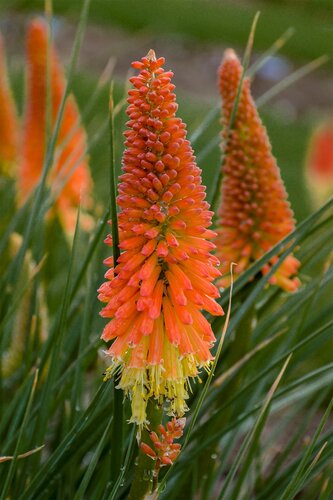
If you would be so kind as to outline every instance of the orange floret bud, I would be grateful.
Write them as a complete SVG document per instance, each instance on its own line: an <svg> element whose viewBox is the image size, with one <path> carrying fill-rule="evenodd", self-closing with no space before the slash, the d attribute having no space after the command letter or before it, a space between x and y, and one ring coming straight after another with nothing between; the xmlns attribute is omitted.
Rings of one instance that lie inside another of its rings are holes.
<svg viewBox="0 0 333 500"><path fill-rule="evenodd" d="M217 246L216 253L223 267L228 269L233 261L237 264L234 272L238 275L287 235L294 230L295 224L285 188L275 159L272 154L268 136L259 116L250 92L250 82L248 78L244 79L233 124L230 121L243 69L240 62L233 50L227 49L219 71L219 86L222 99L223 115L224 162L222 167L223 177L221 202L218 213L218 236L215 241ZM289 291L295 291L300 283L296 276L300 262L290 254L269 281ZM218 282L223 286L230 285L230 276L226 275ZM273 259L261 272L266 274L277 259Z"/></svg>
<svg viewBox="0 0 333 500"><path fill-rule="evenodd" d="M220 294L212 282L220 274L216 267L216 260L209 252L215 247L209 240L216 235L208 230L212 215L205 200L205 192L190 144L186 137L185 124L176 115L177 107L171 81L173 73L163 70L164 58L156 59L153 51L132 66L140 70L139 75L131 78L132 88L129 92L127 113L129 117L123 160L123 174L120 178L118 204L120 208L119 219L120 255L109 285L100 289L102 302L108 302L100 314L112 319L104 330L103 340L115 339L108 352L114 361L109 371L111 377L115 372L120 373L119 386L132 397L132 420L140 424L145 421L145 409L149 396L168 401L170 414L181 416L187 408L185 403L189 377L197 377L200 366L208 367L213 359L210 350L215 338L202 313L202 308L217 316L224 313L214 299ZM119 324L119 317L123 318L123 325Z"/></svg>
<svg viewBox="0 0 333 500"><path fill-rule="evenodd" d="M47 114L47 93L50 100L50 127L52 132L55 124L66 85L64 73L54 46L48 47L48 29L46 23L40 19L35 19L29 25L27 35L27 95L23 133L22 156L19 170L18 183L19 199L21 203L25 201L40 180L46 152ZM81 203L82 207L88 207L91 187L91 181L86 153L87 146L85 130L80 123L80 115L74 98L71 94L66 102L57 141L54 157L54 163L50 177L49 184L55 197L55 203L53 213L57 213L66 230L74 230L78 205ZM47 88L48 76L48 56L49 58L49 76L50 88Z"/></svg>
<svg viewBox="0 0 333 500"><path fill-rule="evenodd" d="M15 106L8 79L4 45L3 39L0 34L0 174L12 175L17 162L18 150L19 125Z"/></svg>
<svg viewBox="0 0 333 500"><path fill-rule="evenodd" d="M179 439L183 434L183 430L185 426L186 420L185 418L178 418L180 419L173 418L171 421L167 422L167 426L159 425L159 435L155 432L150 432L150 438L155 451L150 446L143 442L140 445L141 449L146 455L159 462L157 466L172 465L178 456L181 450L181 445L173 442L175 439Z"/></svg>
<svg viewBox="0 0 333 500"><path fill-rule="evenodd" d="M145 443L143 442L141 442L140 445L140 447L143 453L144 453L148 456L153 459L156 459L157 457L156 453L152 450L152 448Z"/></svg>
<svg viewBox="0 0 333 500"><path fill-rule="evenodd" d="M326 121L316 128L311 138L307 155L306 168L306 178L309 192L314 204L317 208L325 202L333 193L333 116L326 120Z"/></svg>

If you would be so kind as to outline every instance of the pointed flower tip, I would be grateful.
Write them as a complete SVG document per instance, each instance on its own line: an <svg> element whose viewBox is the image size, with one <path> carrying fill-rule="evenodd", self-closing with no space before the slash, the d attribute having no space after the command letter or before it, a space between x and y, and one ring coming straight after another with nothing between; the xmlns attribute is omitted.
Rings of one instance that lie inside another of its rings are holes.
<svg viewBox="0 0 333 500"><path fill-rule="evenodd" d="M149 61L155 61L157 60L155 52L153 49L150 49L147 54L146 57Z"/></svg>
<svg viewBox="0 0 333 500"><path fill-rule="evenodd" d="M239 59L236 53L232 48L229 48L224 51L224 54L222 63L226 61L235 60L239 60Z"/></svg>
<svg viewBox="0 0 333 500"><path fill-rule="evenodd" d="M43 38L46 36L48 29L48 25L46 21L41 17L35 17L29 22L27 30L27 37L31 36Z"/></svg>
<svg viewBox="0 0 333 500"><path fill-rule="evenodd" d="M111 88L110 90L109 99L109 111L112 112L113 112L114 104L112 92Z"/></svg>

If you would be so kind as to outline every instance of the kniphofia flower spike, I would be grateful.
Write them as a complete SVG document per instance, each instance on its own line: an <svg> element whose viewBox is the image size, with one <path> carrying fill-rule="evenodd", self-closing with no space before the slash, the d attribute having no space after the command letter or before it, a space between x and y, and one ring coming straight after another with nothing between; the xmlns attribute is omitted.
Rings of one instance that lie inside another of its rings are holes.
<svg viewBox="0 0 333 500"><path fill-rule="evenodd" d="M159 466L163 466L172 465L180 453L181 447L180 443L174 443L174 439L179 439L183 434L183 430L185 426L186 420L185 418L180 418L178 419L174 418L166 424L166 426L159 425L158 430L158 435L155 431L150 432L149 436L151 441L150 445L144 442L140 442L140 447L143 452L157 462Z"/></svg>
<svg viewBox="0 0 333 500"><path fill-rule="evenodd" d="M0 174L12 175L16 165L18 153L18 147L19 127L14 100L11 91L8 78L5 56L5 49L3 40L0 34Z"/></svg>
<svg viewBox="0 0 333 500"><path fill-rule="evenodd" d="M306 175L309 192L313 201L315 206L318 207L324 203L333 193L333 116L332 116L316 128L311 138L308 151L306 165Z"/></svg>
<svg viewBox="0 0 333 500"><path fill-rule="evenodd" d="M258 114L255 104L250 93L250 82L248 78L244 78L234 122L230 128L230 121L242 73L241 63L232 49L227 49L219 71L219 86L222 99L223 113L223 126L224 154L221 202L218 213L218 221L217 256L221 259L222 267L228 269L231 262L238 263L234 270L237 276L294 229L295 225L292 212L276 161L272 154L271 148L267 134ZM288 291L297 290L300 281L295 277L300 263L293 255L289 255L270 279L270 283L278 285ZM265 275L277 260L277 256L261 270ZM231 278L226 274L219 282L222 286L228 286Z"/></svg>
<svg viewBox="0 0 333 500"><path fill-rule="evenodd" d="M50 97L50 122L52 132L55 124L66 84L64 73L54 46L48 47L48 27L42 19L35 19L29 25L27 35L27 94L23 134L22 155L18 180L19 199L23 203L39 181L43 166L46 150L47 116L47 91ZM54 160L55 164L52 169L49 182L56 199L54 209L66 230L72 231L75 226L77 208L80 202L83 208L89 204L89 196L91 188L91 182L87 160L85 153L87 148L85 131L80 123L80 115L74 98L71 94L66 102L57 142ZM49 56L50 76L48 80L48 56ZM50 84L49 90L46 86L49 80Z"/></svg>
<svg viewBox="0 0 333 500"><path fill-rule="evenodd" d="M224 314L221 308L214 300L220 294L212 282L219 275L217 258L209 253L216 247L210 240L217 235L209 229L212 214L205 199L205 188L201 183L200 170L196 164L190 144L186 137L186 126L176 115L177 106L171 80L173 73L162 68L164 58L157 59L151 50L147 56L132 65L140 74L130 79L133 87L129 92L127 113L130 119L127 124L123 169L117 202L121 210L119 215L120 247L123 252L115 266L111 257L104 261L110 268L105 275L108 281L99 288L99 299L107 303L100 315L110 319L104 330L102 337L106 342L115 339L108 351L112 363L108 373L119 377L119 387L129 394L132 400L132 420L142 425L146 420L146 405L149 397L169 401L169 414L180 416L185 413L190 379L198 376L200 367L208 367L212 359L210 349L215 339L210 324L200 310L205 310L214 315ZM105 243L113 244L109 235Z"/></svg>

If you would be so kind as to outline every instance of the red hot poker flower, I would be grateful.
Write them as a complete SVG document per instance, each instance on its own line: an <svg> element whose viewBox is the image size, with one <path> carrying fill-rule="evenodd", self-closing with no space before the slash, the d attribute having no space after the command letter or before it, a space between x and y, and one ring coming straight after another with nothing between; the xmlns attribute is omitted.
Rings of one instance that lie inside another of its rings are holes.
<svg viewBox="0 0 333 500"><path fill-rule="evenodd" d="M18 122L15 105L10 88L7 74L7 70L5 58L5 50L3 40L0 34L0 173L2 174L11 175L17 161L18 149L19 124Z"/></svg>
<svg viewBox="0 0 333 500"><path fill-rule="evenodd" d="M35 19L29 25L27 35L27 59L28 63L27 88L27 97L23 135L23 150L18 181L19 197L21 202L25 201L37 184L42 171L46 150L47 111L46 106L48 90L50 95L50 118L52 130L55 124L66 84L62 67L54 47L48 48L48 32L47 25L40 19ZM51 173L50 184L56 198L55 211L66 229L70 231L74 229L75 225L77 207L81 203L83 207L89 205L89 195L91 188L91 182L87 160L85 153L87 148L85 131L80 124L80 115L72 94L66 102L57 142L55 154L55 165ZM50 58L50 88L47 89L47 65L48 51Z"/></svg>
<svg viewBox="0 0 333 500"><path fill-rule="evenodd" d="M185 418L180 418L178 419L174 418L166 424L167 426L159 425L158 430L158 434L154 431L149 434L153 448L149 445L143 442L140 443L141 450L148 456L157 461L157 469L161 466L172 465L180 453L181 445L173 442L175 439L179 439L183 434L183 430L185 426L186 420Z"/></svg>
<svg viewBox="0 0 333 500"><path fill-rule="evenodd" d="M242 66L233 50L227 49L219 71L219 85L223 107L223 136L225 141L223 171L222 198L218 214L217 256L221 258L222 264L228 268L231 262L237 263L235 271L238 275L293 230L295 226L292 212L276 161L272 154L268 136L259 116L250 92L250 81L246 78L243 83L238 106L232 130L228 130L242 72ZM295 277L300 263L294 256L289 254L269 282L277 285L288 291L297 290L300 281ZM277 260L277 256L261 270L265 275ZM225 275L220 282L222 286L229 286L231 277Z"/></svg>
<svg viewBox="0 0 333 500"><path fill-rule="evenodd" d="M152 51L139 62L134 62L133 67L139 70L139 75L131 78L132 88L129 92L127 113L130 119L127 124L123 169L117 202L121 209L119 216L120 247L123 252L114 267L112 257L104 261L110 268L105 276L109 280L99 288L99 299L107 303L100 315L110 319L101 337L106 341L115 339L108 352L113 361L109 371L110 376L116 373L120 376L119 387L132 397L132 420L142 425L146 419L146 406L148 397L169 400L170 413L181 417L186 409L188 378L197 377L199 366L207 367L213 358L209 350L215 339L210 325L200 310L205 310L214 315L224 314L221 308L214 300L220 294L212 282L219 275L217 258L209 253L216 247L210 240L217 234L209 230L212 214L205 199L205 188L201 183L200 170L196 164L190 144L186 137L185 124L176 115L177 105L175 101L174 86L171 82L172 72L163 70L164 58L157 59ZM110 235L105 242L112 244Z"/></svg>
<svg viewBox="0 0 333 500"><path fill-rule="evenodd" d="M333 115L318 127L317 127L312 136L310 141L306 165L306 174L309 191L315 205L318 207L326 201L333 192Z"/></svg>

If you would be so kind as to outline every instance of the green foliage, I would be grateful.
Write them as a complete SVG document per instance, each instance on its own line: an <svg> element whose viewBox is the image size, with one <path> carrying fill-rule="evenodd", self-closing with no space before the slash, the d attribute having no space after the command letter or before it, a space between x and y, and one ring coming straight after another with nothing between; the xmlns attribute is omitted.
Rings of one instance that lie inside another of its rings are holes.
<svg viewBox="0 0 333 500"><path fill-rule="evenodd" d="M226 42L235 45L244 45L247 39L250 25L256 12L261 10L262 22L257 31L257 48L263 50L277 39L283 31L293 26L297 34L289 44L286 53L295 59L312 59L321 54L328 53L332 56L332 43L331 6L328 0L313 1L305 0L286 2L287 6L279 1L269 0L257 0L249 2L235 2L231 0L166 0L158 3L154 0L146 0L142 3L135 0L94 0L91 12L91 18L98 22L120 25L126 29L140 32L149 31L160 33L172 34L192 40L211 43ZM72 15L81 10L81 0L55 0L56 11ZM3 0L10 7L21 9L43 9L43 0Z"/></svg>
<svg viewBox="0 0 333 500"><path fill-rule="evenodd" d="M221 354L216 363L214 376L201 376L205 385L195 384L189 403L188 425L180 458L163 479L159 498L195 498L200 491L200 498L293 498L301 492L303 498L329 498L332 492L333 448L333 430L329 425L333 388L333 314L331 303L333 288L332 246L333 234L333 199L312 215L302 200L297 207L301 222L293 233L275 247L238 278L233 289L230 320ZM94 215L96 228L88 235L81 231L78 221L73 242L68 242L56 222L51 227L45 217L46 203L53 203L42 182L32 200L14 214L13 205L5 202L8 192L15 193L13 184L1 184L1 213L6 224L2 224L0 249L2 294L0 298L0 360L15 335L15 317L20 314L27 288L15 285L30 251L32 260L38 264L44 255L46 260L31 276L27 287L32 290L25 326L20 339L27 348L15 373L0 379L0 456L12 457L0 464L1 496L19 499L58 498L125 499L131 485L137 448L134 426L126 423L130 413L128 401L120 401L111 381L101 382L106 365L99 338L103 323L98 314L100 307L95 293L103 279L103 261L108 251L103 243L109 211L109 143L107 131L108 112L107 107L108 89L103 89L94 108L94 122L87 121L89 133L92 171L96 185L96 201L101 205ZM204 158L203 152L207 142L218 132L218 119L202 122L208 111L190 105L184 100L179 111L189 123L189 131L195 138L195 148L201 164L210 201L214 190L214 177L219 166L218 147ZM305 143L303 128L285 129L267 110L266 121L288 188L301 176L300 159ZM275 254L281 255L272 272L291 251L295 251L302 264L301 274L302 286L294 295L267 285L270 274L261 278L257 272ZM257 317L248 351L237 360L234 355L235 334L254 309ZM111 141L118 173L122 149L121 134L125 117L119 106L114 125L115 139ZM41 287L45 287L49 319L47 333L41 348L37 339L41 338L42 311L36 298ZM82 104L92 94L93 83L76 78L70 83ZM10 262L8 252L9 238L12 232L22 233L25 239L20 251ZM75 60L86 16L83 11L70 72L74 72ZM211 321L216 335L219 340L226 320L219 318ZM44 172L51 168L55 136L50 141ZM114 434L120 425L123 433L123 457ZM208 459L212 459L213 466L209 473L200 476L201 466ZM115 106L123 99L123 85L115 87ZM228 291L223 291L221 304L227 309L229 298ZM119 420L119 402L124 414L123 422ZM289 167L297 161L298 171ZM296 193L291 190L291 199L296 199ZM31 455L19 457L31 450Z"/></svg>

